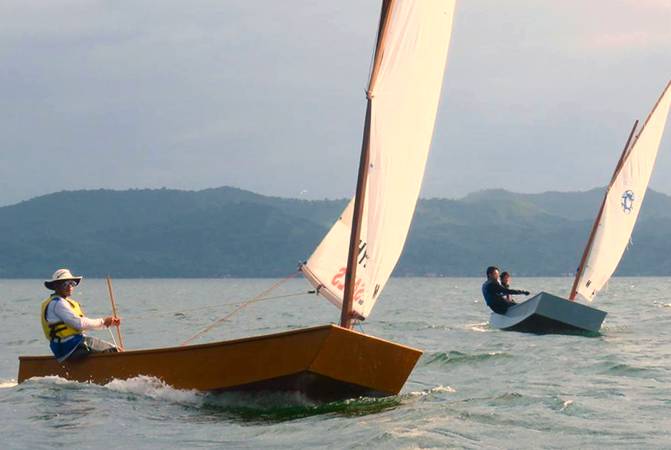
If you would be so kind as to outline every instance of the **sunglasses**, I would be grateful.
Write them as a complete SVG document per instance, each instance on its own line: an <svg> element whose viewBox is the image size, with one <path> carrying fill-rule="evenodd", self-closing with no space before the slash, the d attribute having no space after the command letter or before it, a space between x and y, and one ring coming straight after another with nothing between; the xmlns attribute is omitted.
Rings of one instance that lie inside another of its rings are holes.
<svg viewBox="0 0 671 450"><path fill-rule="evenodd" d="M62 282L62 286L65 287L73 287L77 286L77 282L73 280L69 280Z"/></svg>

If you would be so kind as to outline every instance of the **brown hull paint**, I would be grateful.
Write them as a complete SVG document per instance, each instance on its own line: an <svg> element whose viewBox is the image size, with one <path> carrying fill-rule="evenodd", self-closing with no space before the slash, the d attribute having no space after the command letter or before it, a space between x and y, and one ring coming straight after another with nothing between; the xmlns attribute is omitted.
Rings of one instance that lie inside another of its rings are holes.
<svg viewBox="0 0 671 450"><path fill-rule="evenodd" d="M349 398L361 395L395 395L400 391L422 352L414 349L333 325L327 325L267 335L206 344L178 347L96 354L77 360L59 363L51 356L20 356L18 383L33 377L54 375L77 381L104 384L114 379L126 379L142 375L156 377L174 388L206 391L262 389L300 391L312 398L330 400Z"/></svg>

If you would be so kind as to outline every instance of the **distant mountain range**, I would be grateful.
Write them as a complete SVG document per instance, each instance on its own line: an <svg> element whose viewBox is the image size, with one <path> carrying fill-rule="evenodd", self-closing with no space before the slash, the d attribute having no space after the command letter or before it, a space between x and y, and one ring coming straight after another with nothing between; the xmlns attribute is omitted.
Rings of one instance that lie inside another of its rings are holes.
<svg viewBox="0 0 671 450"><path fill-rule="evenodd" d="M290 274L300 262L308 257L346 205L347 199L312 201L265 196L230 187L185 192L167 189L114 191L110 190L65 191L39 197L10 206L0 207L0 278L47 278L57 267L68 267L91 278L110 274L114 277L275 277ZM471 194L462 199L423 199L419 201L412 228L403 254L395 271L395 276L481 276L485 267L494 264L519 276L547 276L568 274L575 270L603 195L603 188L584 192L521 194L500 190L487 190ZM649 191L629 248L618 269L618 275L671 275L671 197L654 191Z"/></svg>

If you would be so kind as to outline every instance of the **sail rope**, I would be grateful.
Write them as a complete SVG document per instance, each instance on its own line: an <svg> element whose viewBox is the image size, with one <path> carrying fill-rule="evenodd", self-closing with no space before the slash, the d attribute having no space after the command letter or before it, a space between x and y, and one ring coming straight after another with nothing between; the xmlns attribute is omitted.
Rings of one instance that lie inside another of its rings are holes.
<svg viewBox="0 0 671 450"><path fill-rule="evenodd" d="M165 310L158 312L154 312L147 314L133 315L134 319L143 318L150 318L173 315L184 315L183 308L172 310ZM303 295L316 294L315 290L302 290L296 292L274 296L263 297L256 300L259 302L279 299L302 296ZM187 309L190 312L211 309L228 306L235 306L240 305L248 300L241 299L233 302L212 304Z"/></svg>
<svg viewBox="0 0 671 450"><path fill-rule="evenodd" d="M280 280L253 298L241 304L231 312L220 318L180 344L182 346L186 345L232 317L234 315L251 304L270 299L267 295L275 289L301 273L299 270ZM284 296L276 296L275 298Z"/></svg>
<svg viewBox="0 0 671 450"><path fill-rule="evenodd" d="M114 347L117 347L118 349L118 346L113 334L110 327L107 327L107 329L109 332L112 339L112 341L114 345Z"/></svg>

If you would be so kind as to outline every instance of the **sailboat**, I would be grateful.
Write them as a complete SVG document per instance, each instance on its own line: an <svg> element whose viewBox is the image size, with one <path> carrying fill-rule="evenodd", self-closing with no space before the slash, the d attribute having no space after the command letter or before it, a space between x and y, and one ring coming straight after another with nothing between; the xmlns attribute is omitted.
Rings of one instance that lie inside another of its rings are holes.
<svg viewBox="0 0 671 450"><path fill-rule="evenodd" d="M576 302L578 298L590 302L607 283L616 269L628 245L645 196L665 127L671 102L671 81L669 81L642 127L637 134L638 120L633 126L605 193L604 198L588 238L568 299L542 292L528 300L512 307L503 315L492 313L490 320L490 326L500 329L541 333L573 331L598 332L606 315L604 311Z"/></svg>
<svg viewBox="0 0 671 450"><path fill-rule="evenodd" d="M421 355L422 351L351 330L353 323L367 318L380 295L403 249L419 193L433 133L446 62L455 4L455 0L383 0L381 9L376 48L366 96L367 103L356 195L301 270L318 293L341 308L340 323L222 342L176 347L97 354L60 364L51 356L20 356L18 380L22 382L32 377L54 375L73 380L101 383L144 375L156 377L175 388L211 391L251 390L298 391L315 400L328 401L363 396L385 396L398 394Z"/></svg>

